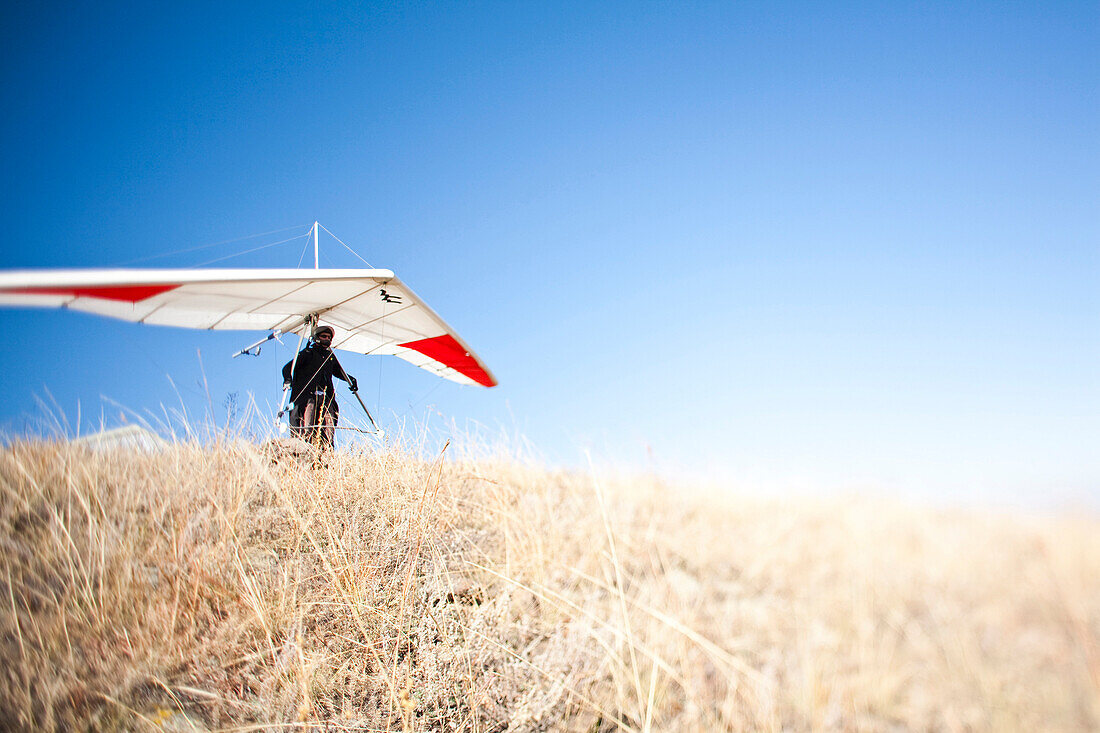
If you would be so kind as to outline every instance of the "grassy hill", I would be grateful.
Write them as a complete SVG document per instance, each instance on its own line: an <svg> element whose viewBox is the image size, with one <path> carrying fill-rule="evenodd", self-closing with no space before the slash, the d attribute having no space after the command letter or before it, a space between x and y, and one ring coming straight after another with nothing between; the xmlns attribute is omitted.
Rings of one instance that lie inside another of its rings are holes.
<svg viewBox="0 0 1100 733"><path fill-rule="evenodd" d="M208 730L286 729L491 731L576 730L1097 730L1100 726L1100 521L1093 517L1042 518L917 508L867 499L781 501L709 496L649 480L605 480L498 459L424 461L399 451L335 453L324 466L272 458L252 444L176 445L160 453L97 453L65 443L15 443L0 451L0 651L0 726L7 729Z"/></svg>

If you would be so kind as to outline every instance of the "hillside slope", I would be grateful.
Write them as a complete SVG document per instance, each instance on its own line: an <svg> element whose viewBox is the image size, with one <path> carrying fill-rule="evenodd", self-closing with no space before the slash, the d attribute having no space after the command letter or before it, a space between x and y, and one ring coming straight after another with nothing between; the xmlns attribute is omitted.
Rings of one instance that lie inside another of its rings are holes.
<svg viewBox="0 0 1100 733"><path fill-rule="evenodd" d="M16 443L0 451L0 654L0 726L9 729L318 729L490 731L557 730L1087 730L1100 728L1100 526L1095 518L1040 519L920 509L864 499L805 502L705 497L644 480L605 481L498 460L425 462L400 453L336 453L321 467L271 459L253 445L175 446L162 453L95 453L68 444Z"/></svg>

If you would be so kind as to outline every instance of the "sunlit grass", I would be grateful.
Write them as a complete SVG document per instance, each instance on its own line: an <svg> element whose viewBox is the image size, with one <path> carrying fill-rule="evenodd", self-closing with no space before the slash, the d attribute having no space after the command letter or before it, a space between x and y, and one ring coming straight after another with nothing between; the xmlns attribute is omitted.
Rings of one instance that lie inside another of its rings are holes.
<svg viewBox="0 0 1100 733"><path fill-rule="evenodd" d="M12 729L156 729L182 721L211 729L500 730L1086 730L1100 728L1100 525L1094 518L1041 518L921 509L879 500L766 500L701 494L648 479L553 471L487 445L435 446L421 433L398 447L340 450L319 463L273 458L239 431L215 431L214 440L176 443L162 453L96 452L65 442L14 442L0 452L0 630L4 665L0 687L0 727Z"/></svg>

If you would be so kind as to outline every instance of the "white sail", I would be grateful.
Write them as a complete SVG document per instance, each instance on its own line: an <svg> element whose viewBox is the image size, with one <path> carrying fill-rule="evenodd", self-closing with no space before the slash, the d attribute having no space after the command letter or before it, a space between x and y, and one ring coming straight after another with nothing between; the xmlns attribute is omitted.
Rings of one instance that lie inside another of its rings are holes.
<svg viewBox="0 0 1100 733"><path fill-rule="evenodd" d="M202 329L298 331L305 327L304 320L311 315L336 328L335 348L369 355L393 355L456 382L491 387L498 383L486 366L454 331L388 269L81 269L0 272L0 306L66 308L140 323Z"/></svg>

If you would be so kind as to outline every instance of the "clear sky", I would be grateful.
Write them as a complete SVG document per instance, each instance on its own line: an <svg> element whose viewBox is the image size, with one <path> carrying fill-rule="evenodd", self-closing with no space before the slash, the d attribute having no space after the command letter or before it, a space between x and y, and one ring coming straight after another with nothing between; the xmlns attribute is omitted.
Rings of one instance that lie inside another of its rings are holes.
<svg viewBox="0 0 1100 733"><path fill-rule="evenodd" d="M145 266L189 266L303 231L316 218L376 266L392 269L460 332L496 373L502 385L490 391L443 382L396 359L345 358L379 412L423 419L427 411L524 434L554 462L576 464L587 446L600 458L749 488L868 489L928 497L1100 505L1100 5L1096 3L424 3L395 5L267 3L6 3L2 17L3 268L104 266L301 224L296 231L138 263ZM47 388L70 418L114 421L118 411L104 396L139 411L182 402L202 412L204 372L216 410L234 393L275 404L287 348L267 349L259 359L228 359L229 353L263 334L197 332L132 325L74 313L3 310L0 361L6 384L0 423L9 433L25 430ZM297 266L303 239L220 262L222 266ZM358 262L335 241L322 239L322 266L354 266Z"/></svg>

